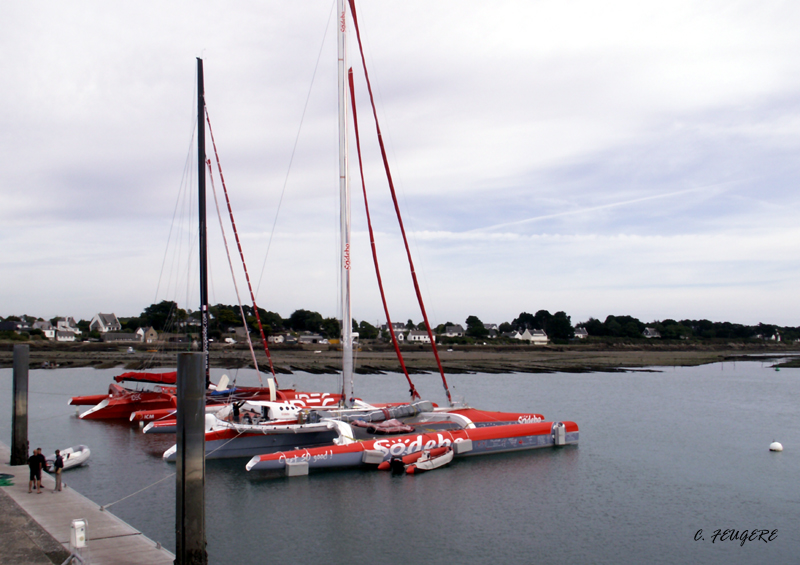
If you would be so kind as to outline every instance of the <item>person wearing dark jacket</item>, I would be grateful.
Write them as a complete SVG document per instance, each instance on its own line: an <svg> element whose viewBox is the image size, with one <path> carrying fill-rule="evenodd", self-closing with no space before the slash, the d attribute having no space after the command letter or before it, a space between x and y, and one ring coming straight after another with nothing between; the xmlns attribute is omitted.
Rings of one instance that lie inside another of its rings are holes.
<svg viewBox="0 0 800 565"><path fill-rule="evenodd" d="M62 475L61 475L64 465L62 456L60 454L60 450L56 450L55 453L54 469L55 475L55 487L53 492L62 491Z"/></svg>
<svg viewBox="0 0 800 565"><path fill-rule="evenodd" d="M29 492L30 494L34 485L37 489L37 493L41 494L41 473L46 463L44 456L41 453L41 448L37 448L34 452L28 459L28 463L30 471Z"/></svg>

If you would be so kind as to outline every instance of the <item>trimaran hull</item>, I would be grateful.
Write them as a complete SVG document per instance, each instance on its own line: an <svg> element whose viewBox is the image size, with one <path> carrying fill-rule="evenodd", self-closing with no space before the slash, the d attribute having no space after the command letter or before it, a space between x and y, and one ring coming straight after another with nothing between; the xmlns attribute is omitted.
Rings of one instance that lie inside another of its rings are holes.
<svg viewBox="0 0 800 565"><path fill-rule="evenodd" d="M301 449L333 444L343 435L332 425L320 431L321 424L266 423L246 427L236 425L226 429L207 431L205 435L206 443L206 459L220 459L249 457L289 450ZM544 418L541 414L529 413L510 413L478 410L473 408L462 408L426 414L422 422L417 415L407 422L417 428L417 432L448 431L464 427L487 428L543 422ZM147 433L169 432L175 429L167 422L155 422L147 426ZM380 436L364 434L363 429L354 428L348 430L346 440L361 439L373 439ZM162 455L168 461L174 461L177 449L173 446Z"/></svg>
<svg viewBox="0 0 800 565"><path fill-rule="evenodd" d="M298 464L305 465L310 469L353 467L376 465L393 457L401 457L426 449L453 446L456 457L503 453L578 443L579 427L573 422L542 422L534 424L517 424L420 434L410 434L342 445L334 445L267 454L254 457L246 464L247 470L285 470L287 466Z"/></svg>

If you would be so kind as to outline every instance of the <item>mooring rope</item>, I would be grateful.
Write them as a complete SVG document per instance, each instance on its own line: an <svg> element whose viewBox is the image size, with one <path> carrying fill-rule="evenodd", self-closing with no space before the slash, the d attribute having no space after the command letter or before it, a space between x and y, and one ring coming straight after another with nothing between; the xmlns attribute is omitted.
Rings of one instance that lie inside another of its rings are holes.
<svg viewBox="0 0 800 565"><path fill-rule="evenodd" d="M101 511L105 511L109 507L127 499L140 493L176 475L176 473L172 473L166 476L159 480L147 486L116 501L102 506L100 508Z"/></svg>
<svg viewBox="0 0 800 565"><path fill-rule="evenodd" d="M141 489L122 498L116 501L100 506L101 511L105 511L109 507L141 493L170 478L176 476L176 471L146 486ZM238 438L244 432L239 432L238 434L214 450L205 455L206 458L232 441Z"/></svg>

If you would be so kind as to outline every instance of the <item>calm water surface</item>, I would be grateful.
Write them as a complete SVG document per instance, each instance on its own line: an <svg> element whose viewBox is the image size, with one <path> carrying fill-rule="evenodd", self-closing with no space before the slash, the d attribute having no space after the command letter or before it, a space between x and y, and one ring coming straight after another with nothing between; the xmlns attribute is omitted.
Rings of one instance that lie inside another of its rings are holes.
<svg viewBox="0 0 800 565"><path fill-rule="evenodd" d="M800 404L800 369L773 370L766 362L740 362L622 374L456 375L449 377L456 394L477 407L493 410L538 411L551 420L574 420L581 426L580 446L457 460L447 468L419 476L397 476L371 471L336 471L289 479L244 471L245 460L211 461L207 464L207 531L210 560L214 563L289 561L301 554L306 562L368 563L387 555L424 563L797 563L800 555L800 434L797 409ZM174 551L174 466L161 461L160 454L175 441L171 435L146 436L131 424L77 420L69 396L104 393L116 370L69 369L30 372L29 442L49 452L82 442L93 450L90 466L65 472L65 482ZM357 376L356 391L365 400L401 400L405 389L401 375ZM0 441L11 445L11 369L0 370ZM710 541L717 528L779 530L772 542ZM282 377L281 384L314 390L335 390L336 377L299 374ZM422 375L414 379L423 396L441 402L443 397L438 376ZM783 442L784 453L769 453L768 446L774 439ZM239 384L255 384L255 375L239 374ZM693 539L700 528L705 541Z"/></svg>

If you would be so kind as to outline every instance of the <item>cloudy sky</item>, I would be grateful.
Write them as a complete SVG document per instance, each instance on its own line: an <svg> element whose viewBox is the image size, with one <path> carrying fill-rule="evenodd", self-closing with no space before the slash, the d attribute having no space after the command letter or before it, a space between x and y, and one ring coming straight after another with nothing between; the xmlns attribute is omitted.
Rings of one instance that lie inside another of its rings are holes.
<svg viewBox="0 0 800 565"><path fill-rule="evenodd" d="M587 2L368 1L362 3L359 15L381 123L427 308L434 324L476 315L486 322L510 321L522 311L566 311L574 322L628 313L645 321L669 318L800 325L800 195L800 5L793 2ZM0 90L0 246L0 314L89 317L99 311L130 317L163 298L197 309L196 269L185 258L194 255L192 169L196 56L204 58L207 104L259 305L287 317L299 307L337 315L337 213L336 56L332 1L144 2L131 3L41 1L6 3L0 28L3 86ZM420 320L376 145L353 37L349 60L356 69L368 191L393 320ZM354 317L375 323L384 320L371 263L356 161L353 157ZM213 303L237 302L213 206L209 201Z"/></svg>

